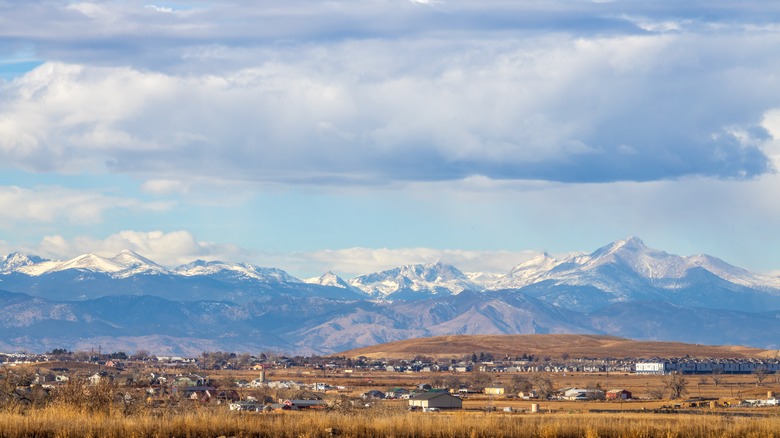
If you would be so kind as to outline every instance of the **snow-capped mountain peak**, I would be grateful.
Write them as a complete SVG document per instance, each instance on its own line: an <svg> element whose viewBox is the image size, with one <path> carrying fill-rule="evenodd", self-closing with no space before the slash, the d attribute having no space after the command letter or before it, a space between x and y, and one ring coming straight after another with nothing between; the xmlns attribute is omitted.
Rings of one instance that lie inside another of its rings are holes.
<svg viewBox="0 0 780 438"><path fill-rule="evenodd" d="M30 256L15 252L1 258L0 261L0 272L5 273L12 272L21 268L46 261L47 260L36 256Z"/></svg>
<svg viewBox="0 0 780 438"><path fill-rule="evenodd" d="M318 277L314 277L305 279L304 282L310 284L316 284L326 286L338 287L345 288L349 285L341 278L335 274L331 271L329 271Z"/></svg>
<svg viewBox="0 0 780 438"><path fill-rule="evenodd" d="M60 271L71 269L75 269L86 270L94 272L109 273L114 273L122 271L126 269L126 267L119 263L115 262L110 259L93 254L85 254L76 257L65 262L58 264L55 268L50 270L49 272Z"/></svg>
<svg viewBox="0 0 780 438"><path fill-rule="evenodd" d="M542 280L545 274L561 263L561 262L544 251L544 253L525 261L514 267L507 275L497 278L493 283L488 285L489 289L519 288Z"/></svg>
<svg viewBox="0 0 780 438"><path fill-rule="evenodd" d="M133 251L129 250L124 250L110 259L112 261L128 268L133 268L137 267L146 266L162 267L156 263L140 255Z"/></svg>
<svg viewBox="0 0 780 438"><path fill-rule="evenodd" d="M196 260L196 261L180 266L174 269L175 274L186 276L204 276L215 275L250 278L266 282L285 283L300 283L300 280L284 271L276 268L268 268L260 267L245 263L233 263L218 261L214 261Z"/></svg>
<svg viewBox="0 0 780 438"><path fill-rule="evenodd" d="M372 295L379 296L386 296L398 292L407 291L418 292L422 294L457 294L468 289L474 290L479 289L465 274L453 266L438 262L437 263L404 265L397 268L376 273L359 276L348 281L350 285Z"/></svg>

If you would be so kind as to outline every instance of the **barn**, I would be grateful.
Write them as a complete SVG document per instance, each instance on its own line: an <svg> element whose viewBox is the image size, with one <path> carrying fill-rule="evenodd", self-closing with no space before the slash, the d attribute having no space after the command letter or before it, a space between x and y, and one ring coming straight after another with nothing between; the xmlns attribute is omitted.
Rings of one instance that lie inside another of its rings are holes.
<svg viewBox="0 0 780 438"><path fill-rule="evenodd" d="M623 400L632 399L632 393L625 389L612 389L606 393L606 398L609 400Z"/></svg>
<svg viewBox="0 0 780 438"><path fill-rule="evenodd" d="M409 402L409 407L416 407L426 409L434 408L439 409L462 409L462 400L445 392L426 392L417 394L410 397Z"/></svg>

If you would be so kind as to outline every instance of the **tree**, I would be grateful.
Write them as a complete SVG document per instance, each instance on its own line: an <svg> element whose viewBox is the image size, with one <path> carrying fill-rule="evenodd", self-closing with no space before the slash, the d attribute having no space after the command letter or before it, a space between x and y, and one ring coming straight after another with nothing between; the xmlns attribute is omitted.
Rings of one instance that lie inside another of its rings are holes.
<svg viewBox="0 0 780 438"><path fill-rule="evenodd" d="M461 388L462 384L462 380L461 379L458 375L452 374L451 374L444 379L444 383L446 388L457 390Z"/></svg>
<svg viewBox="0 0 780 438"><path fill-rule="evenodd" d="M713 382L715 386L718 386L723 380L722 370L715 370L714 369L711 377Z"/></svg>
<svg viewBox="0 0 780 438"><path fill-rule="evenodd" d="M534 388L530 381L523 375L517 374L513 375L510 381L510 387L513 393L516 394L520 392L527 392Z"/></svg>
<svg viewBox="0 0 780 438"><path fill-rule="evenodd" d="M554 389L553 384L550 378L539 374L533 374L529 379L529 381L533 386L536 390L540 398L547 398L554 393Z"/></svg>
<svg viewBox="0 0 780 438"><path fill-rule="evenodd" d="M150 358L150 354L149 351L142 349L138 349L131 357L131 359L134 360L142 361L146 360Z"/></svg>
<svg viewBox="0 0 780 438"><path fill-rule="evenodd" d="M762 366L763 367L757 367L754 372L754 375L756 379L756 384L757 386L761 386L763 385L763 381L768 377L768 372L767 368Z"/></svg>
<svg viewBox="0 0 780 438"><path fill-rule="evenodd" d="M492 377L486 373L482 372L476 372L471 374L471 386L473 389L481 391L487 386L491 384Z"/></svg>
<svg viewBox="0 0 780 438"><path fill-rule="evenodd" d="M687 392L687 388L688 382L682 373L678 372L673 372L665 377L663 380L664 387L670 391L670 399L676 399L680 398Z"/></svg>

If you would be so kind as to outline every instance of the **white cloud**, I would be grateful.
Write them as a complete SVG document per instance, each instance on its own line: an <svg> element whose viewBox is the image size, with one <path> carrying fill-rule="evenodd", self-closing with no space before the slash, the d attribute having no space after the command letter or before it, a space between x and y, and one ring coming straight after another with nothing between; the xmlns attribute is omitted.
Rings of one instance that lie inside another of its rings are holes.
<svg viewBox="0 0 780 438"><path fill-rule="evenodd" d="M51 223L64 220L72 224L83 225L94 224L102 222L104 213L110 210L145 211L162 211L170 208L170 204L163 202L144 202L131 198L107 195L98 191L86 191L70 189L59 187L42 187L30 189L14 186L0 186L0 223L20 223L28 221L44 223Z"/></svg>
<svg viewBox="0 0 780 438"><path fill-rule="evenodd" d="M316 267L319 272L333 271L348 276L353 276L385 270L408 264L424 264L440 262L452 265L465 272L507 273L515 266L539 254L533 251L492 251L458 250L423 248L399 248L395 249L383 248L378 249L364 248L347 248L349 249L327 250L294 254L302 259L300 263L300 268L310 272Z"/></svg>
<svg viewBox="0 0 780 438"><path fill-rule="evenodd" d="M158 195L179 194L188 194L191 188L191 184L182 181L162 179L161 180L155 179L153 180L148 180L142 184L142 190L145 192Z"/></svg>
<svg viewBox="0 0 780 438"><path fill-rule="evenodd" d="M733 128L751 130L760 123L768 100L780 97L767 82L774 65L762 59L770 45L757 47L748 39L731 38L726 50L718 39L684 35L578 39L556 36L528 40L410 41L353 41L305 48L296 46L271 51L263 64L219 73L181 75L110 67L47 63L6 86L6 98L0 101L0 156L7 165L42 171L93 172L107 170L178 181L204 176L233 181L332 184L418 180L454 180L477 174L499 179L541 179L571 181L653 180L696 175L749 178L767 171L760 144L744 146L710 134ZM760 63L745 73L754 80L737 85L728 74L736 58L747 56ZM694 116L687 109L691 101L703 101ZM706 66L691 56L714 56ZM780 42L780 33L761 37ZM713 148L723 152L720 159L711 154Z"/></svg>
<svg viewBox="0 0 780 438"><path fill-rule="evenodd" d="M143 6L146 8L159 12L164 13L174 13L175 11L173 8L154 5L153 4Z"/></svg>
<svg viewBox="0 0 780 438"><path fill-rule="evenodd" d="M122 231L101 239L87 236L83 236L67 239L59 235L46 236L39 244L27 250L46 257L57 259L67 259L85 253L92 253L105 256L113 256L125 249L134 251L156 262L166 266L174 266L198 259L215 260L228 260L241 261L249 256L247 252L232 244L221 244L199 241L190 233L186 231L174 231L170 232L154 231L147 232L137 231Z"/></svg>
<svg viewBox="0 0 780 438"><path fill-rule="evenodd" d="M453 265L465 272L505 273L518 264L538 254L533 251L491 251L445 250L426 248L408 248L388 249L354 248L303 252L273 253L250 250L233 244L200 241L192 233L182 230L169 232L157 231L136 231L128 230L116 233L102 239L86 236L68 238L58 235L45 236L37 245L21 248L22 251L55 259L68 259L84 253L92 253L109 257L125 249L129 249L165 266L172 267L198 259L253 263L262 266L281 268L302 278L319 275L327 271L332 271L348 277L389 269L408 264L420 264L441 262ZM0 241L0 247L10 252L9 246Z"/></svg>

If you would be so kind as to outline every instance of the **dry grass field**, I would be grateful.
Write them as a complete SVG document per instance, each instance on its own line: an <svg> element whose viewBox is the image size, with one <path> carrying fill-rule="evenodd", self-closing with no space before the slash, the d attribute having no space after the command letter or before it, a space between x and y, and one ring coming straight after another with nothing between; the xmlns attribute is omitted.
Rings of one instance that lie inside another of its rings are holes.
<svg viewBox="0 0 780 438"><path fill-rule="evenodd" d="M478 437L653 438L693 438L716 437L780 438L780 407L757 407L737 406L742 399L766 399L769 392L780 393L780 375L769 375L760 383L755 375L686 375L687 387L681 399L669 400L663 376L617 372L485 373L354 371L351 375L340 370L318 370L297 367L267 370L266 377L272 381L322 382L342 389L328 391L329 408L313 411L231 412L226 405L182 399L175 403L145 400L144 388L132 388L135 402L130 410L122 399L129 389L107 385L104 398L89 399L79 396L78 386L71 387L71 397L52 397L48 403L0 406L0 438L35 437L328 437L467 438ZM745 358L773 356L777 353L739 347L712 347L670 343L637 342L604 336L534 335L530 336L465 336L421 339L352 351L347 355L410 358L425 350L425 356L456 357L484 351L504 354L582 357L685 356ZM467 384L479 380L492 386L510 387L516 379L540 378L550 382L555 389L570 388L628 389L635 400L603 401L525 400L513 397L468 393L463 399L463 410L448 412L408 412L406 400L361 400L360 395L371 389L385 390L392 387L413 388L420 384L455 379ZM197 371L226 387L238 379L253 380L259 372L247 370ZM292 398L299 391L241 388L241 396ZM68 368L82 375L95 370L68 362L28 365L29 369ZM159 369L151 368L136 371L140 376ZM538 412L532 412L532 404L538 404Z"/></svg>
<svg viewBox="0 0 780 438"><path fill-rule="evenodd" d="M346 437L448 438L507 437L624 438L710 438L771 438L780 435L780 416L753 417L704 415L667 415L648 413L630 413L600 414L572 412L534 414L461 412L453 413L404 413L388 411L366 412L345 414L328 412L256 413L239 413L213 408L179 414L138 414L127 416L116 413L96 415L70 408L54 406L25 413L0 412L0 437L14 438L19 437L97 437L115 438L138 437L277 437L288 438L341 436Z"/></svg>
<svg viewBox="0 0 780 438"><path fill-rule="evenodd" d="M455 437L575 437L580 438L603 437L684 437L688 438L711 437L780 437L780 408L739 408L722 406L724 402L747 398L764 398L768 391L780 391L780 381L772 376L759 387L752 375L725 375L716 385L710 376L689 376L688 397L711 397L720 399L720 407L691 409L685 400L646 400L649 390L663 387L662 376L643 376L619 373L543 373L557 388L599 386L606 388L618 387L630 389L640 400L620 402L614 401L533 401L479 394L468 394L462 411L429 413L407 412L405 401L381 401L366 407L344 410L256 413L229 411L225 405L208 405L188 404L177 409L145 407L128 412L121 409L121 403L97 409L57 402L45 406L0 410L0 438L33 437L329 437ZM291 368L270 371L271 380L291 379L309 383L322 381L347 387L345 391L328 395L355 397L369 389L383 389L395 386L413 387L440 373L401 373L373 372L347 377L343 374L314 372L304 369ZM256 377L252 371L209 371L210 377L224 380ZM493 374L496 383L506 382L513 377L513 373ZM540 413L531 413L531 403L540 404ZM660 409L678 403L679 409ZM243 390L245 395L251 395L253 390ZM503 412L510 406L513 412Z"/></svg>
<svg viewBox="0 0 780 438"><path fill-rule="evenodd" d="M777 350L768 350L738 346L709 346L670 342L637 341L609 336L591 335L557 334L551 335L535 334L533 335L460 335L419 338L394 342L346 351L337 355L354 358L361 356L377 359L408 359L417 356L440 358L461 357L477 352L516 356L524 354L561 358L564 354L571 358L577 358L678 357L690 356L695 357L726 358L751 358L774 357L778 354Z"/></svg>

